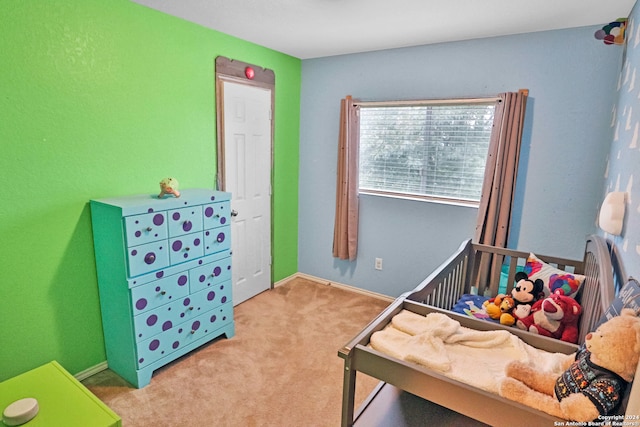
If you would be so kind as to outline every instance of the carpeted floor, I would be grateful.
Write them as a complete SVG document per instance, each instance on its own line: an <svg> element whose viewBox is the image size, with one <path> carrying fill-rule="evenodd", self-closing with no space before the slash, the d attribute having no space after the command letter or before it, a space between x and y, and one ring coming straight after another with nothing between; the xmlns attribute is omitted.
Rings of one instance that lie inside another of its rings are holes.
<svg viewBox="0 0 640 427"><path fill-rule="evenodd" d="M342 360L336 352L390 303L387 301L304 279L297 278L273 290L267 291L235 307L234 313L236 332L234 338L217 340L156 371L149 386L139 389L133 388L108 369L84 380L83 384L121 416L125 427L195 426L199 427L302 426L340 426L343 368ZM356 407L364 400L378 382L363 375L358 380Z"/></svg>

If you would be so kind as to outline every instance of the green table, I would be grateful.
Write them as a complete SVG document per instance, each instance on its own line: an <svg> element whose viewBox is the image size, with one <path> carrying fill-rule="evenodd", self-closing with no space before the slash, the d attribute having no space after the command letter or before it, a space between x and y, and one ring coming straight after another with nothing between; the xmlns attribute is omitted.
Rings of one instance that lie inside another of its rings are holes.
<svg viewBox="0 0 640 427"><path fill-rule="evenodd" d="M55 361L44 365L0 383L0 426L4 426L1 420L1 415L5 408L13 402L20 399L30 397L37 399L40 410L34 419L22 425L26 427L44 426L49 427L122 427L121 418L109 408Z"/></svg>

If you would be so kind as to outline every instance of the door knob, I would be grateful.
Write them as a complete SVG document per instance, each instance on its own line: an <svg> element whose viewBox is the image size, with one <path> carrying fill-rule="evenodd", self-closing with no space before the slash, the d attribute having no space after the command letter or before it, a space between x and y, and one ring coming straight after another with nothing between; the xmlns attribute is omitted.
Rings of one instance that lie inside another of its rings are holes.
<svg viewBox="0 0 640 427"><path fill-rule="evenodd" d="M232 210L231 212L231 216L234 217L238 215L238 212L236 210Z"/></svg>

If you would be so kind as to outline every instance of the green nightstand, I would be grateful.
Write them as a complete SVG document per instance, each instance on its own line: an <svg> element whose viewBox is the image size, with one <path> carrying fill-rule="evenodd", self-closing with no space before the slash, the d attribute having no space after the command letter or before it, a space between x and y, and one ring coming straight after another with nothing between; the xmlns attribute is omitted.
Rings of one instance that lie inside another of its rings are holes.
<svg viewBox="0 0 640 427"><path fill-rule="evenodd" d="M121 418L110 409L61 366L56 360L0 383L0 426L4 426L1 420L2 411L13 402L22 398L31 397L37 399L39 407L37 416L22 426L29 427L43 426L52 427L122 427Z"/></svg>

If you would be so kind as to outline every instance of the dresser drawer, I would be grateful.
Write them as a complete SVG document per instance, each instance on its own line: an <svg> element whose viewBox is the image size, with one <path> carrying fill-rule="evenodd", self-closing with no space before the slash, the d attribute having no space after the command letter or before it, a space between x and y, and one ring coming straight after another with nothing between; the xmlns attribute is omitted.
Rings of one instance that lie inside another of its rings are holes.
<svg viewBox="0 0 640 427"><path fill-rule="evenodd" d="M203 226L204 230L212 228L221 227L229 224L230 207L230 203L227 201L223 202L219 202L206 205L203 206Z"/></svg>
<svg viewBox="0 0 640 427"><path fill-rule="evenodd" d="M193 269L189 271L190 279L190 292L196 292L211 287L231 279L231 258L227 257Z"/></svg>
<svg viewBox="0 0 640 427"><path fill-rule="evenodd" d="M221 251L230 249L231 245L230 232L230 226L225 226L219 228L209 229L204 231L204 251L205 255L207 255Z"/></svg>
<svg viewBox="0 0 640 427"><path fill-rule="evenodd" d="M131 247L165 239L168 237L167 223L164 211L152 213L124 217L126 242L128 247Z"/></svg>
<svg viewBox="0 0 640 427"><path fill-rule="evenodd" d="M169 266L169 253L166 240L159 241L128 248L127 253L129 273L129 277L133 277Z"/></svg>
<svg viewBox="0 0 640 427"><path fill-rule="evenodd" d="M179 299L189 294L189 276L187 272L183 273L174 275L163 278L131 289L131 296L134 315L146 312L162 305Z"/></svg>
<svg viewBox="0 0 640 427"><path fill-rule="evenodd" d="M159 359L168 355L184 346L188 345L200 339L222 327L230 323L233 318L233 307L231 303L227 303L206 313L204 313L192 319L175 326L147 340L141 342L137 344L138 368L140 369Z"/></svg>
<svg viewBox="0 0 640 427"><path fill-rule="evenodd" d="M173 237L196 232L203 230L202 206L192 206L184 208L169 210L167 214L169 237Z"/></svg>
<svg viewBox="0 0 640 427"><path fill-rule="evenodd" d="M169 254L170 261L172 265L182 263L193 259L202 257L204 255L203 232L200 232L175 237L169 240L170 249Z"/></svg>
<svg viewBox="0 0 640 427"><path fill-rule="evenodd" d="M191 320L195 317L216 307L231 301L231 282L228 281L188 296L137 315L134 318L134 322L136 341L143 341L165 331L169 330L175 325Z"/></svg>

